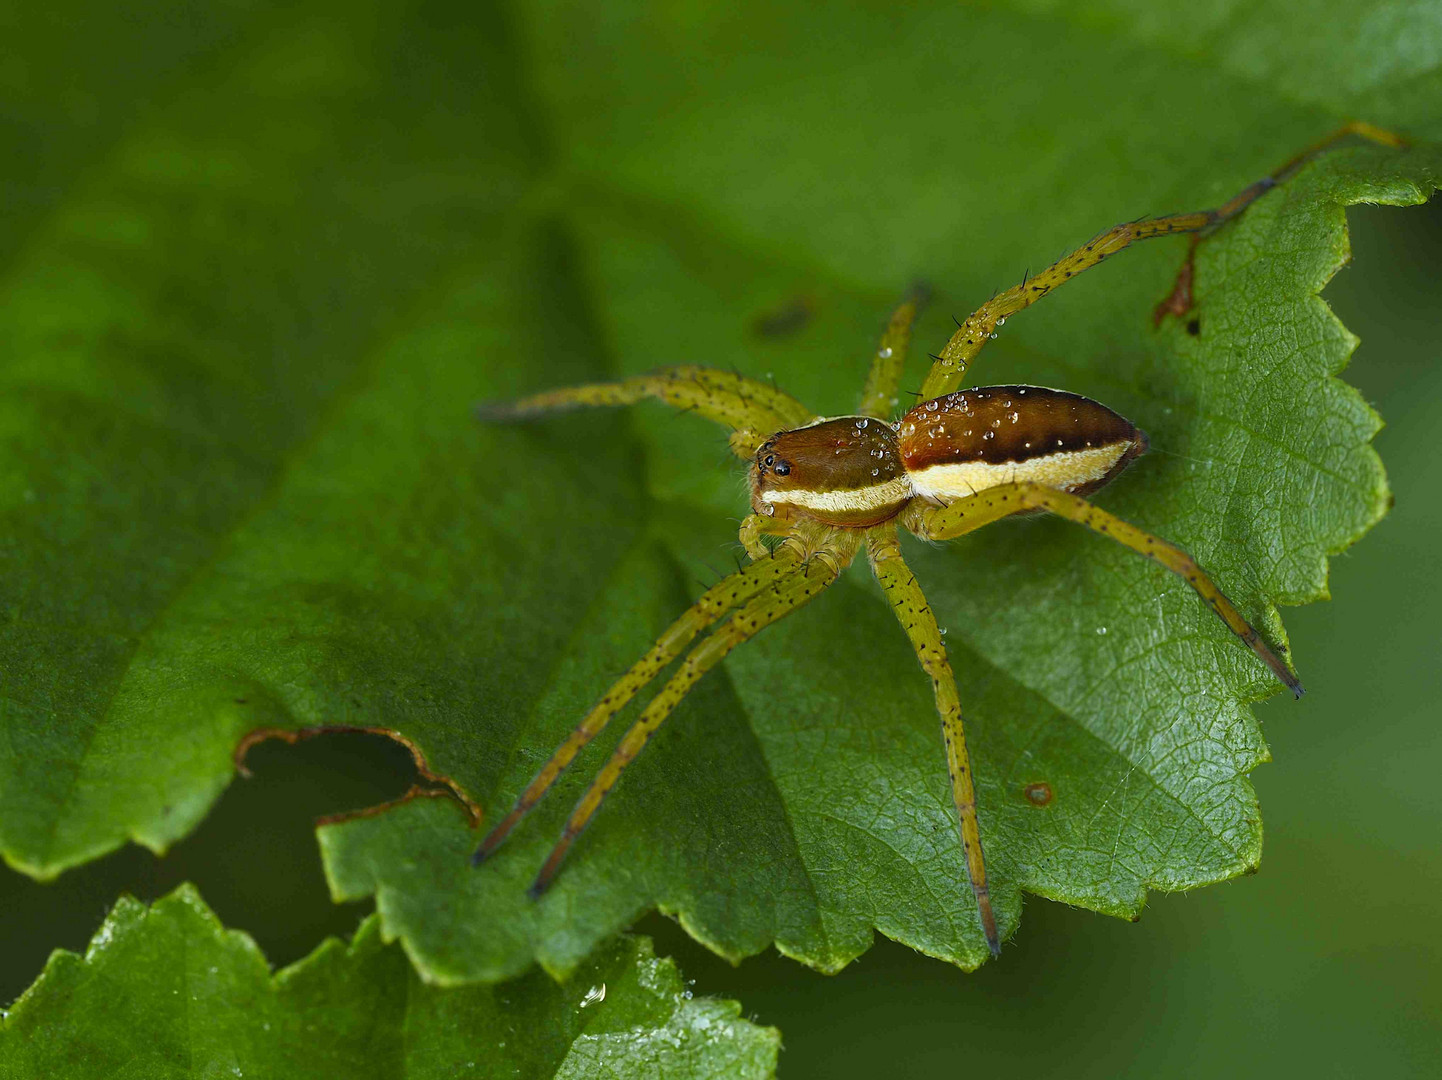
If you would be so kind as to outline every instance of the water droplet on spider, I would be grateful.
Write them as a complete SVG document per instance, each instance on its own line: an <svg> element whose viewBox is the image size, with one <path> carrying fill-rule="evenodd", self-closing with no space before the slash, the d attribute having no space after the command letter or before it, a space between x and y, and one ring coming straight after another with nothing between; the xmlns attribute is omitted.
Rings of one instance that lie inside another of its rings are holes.
<svg viewBox="0 0 1442 1080"><path fill-rule="evenodd" d="M994 331L987 335L989 339L995 340L999 335Z"/></svg>
<svg viewBox="0 0 1442 1080"><path fill-rule="evenodd" d="M983 435L983 440L990 440L994 438L994 431L988 430Z"/></svg>
<svg viewBox="0 0 1442 1080"><path fill-rule="evenodd" d="M993 419L990 424L991 428L995 429L999 428L1001 423L1000 419Z"/></svg>
<svg viewBox="0 0 1442 1080"><path fill-rule="evenodd" d="M1018 390L1019 395L1025 395L1027 391L1024 387Z"/></svg>
<svg viewBox="0 0 1442 1080"><path fill-rule="evenodd" d="M873 468L871 471L871 476L875 477L879 475L879 468Z"/></svg>
<svg viewBox="0 0 1442 1080"><path fill-rule="evenodd" d="M867 427L869 422L867 418L860 418L857 423L858 428L863 429Z"/></svg>
<svg viewBox="0 0 1442 1080"><path fill-rule="evenodd" d="M973 429L967 429L964 433L964 437L969 437L973 435Z"/></svg>
<svg viewBox="0 0 1442 1080"><path fill-rule="evenodd" d="M939 407L939 402L935 399L931 399L924 404L927 411L935 412Z"/></svg>
<svg viewBox="0 0 1442 1080"><path fill-rule="evenodd" d="M1108 631L1107 627L1104 626L1096 628L1095 633L1098 635L1106 635Z"/></svg>
<svg viewBox="0 0 1442 1080"><path fill-rule="evenodd" d="M1009 398L1002 403L1003 408L1012 408L1012 402Z"/></svg>
<svg viewBox="0 0 1442 1080"><path fill-rule="evenodd" d="M1006 321L1006 317L1002 317L997 320L996 325L999 327L1005 325Z"/></svg>
<svg viewBox="0 0 1442 1080"><path fill-rule="evenodd" d="M1014 424L1019 421L1019 412L1013 411L1009 417L1010 421Z"/></svg>
<svg viewBox="0 0 1442 1080"><path fill-rule="evenodd" d="M883 359L889 359L893 354L893 350L889 347L883 347L878 352L879 357Z"/></svg>

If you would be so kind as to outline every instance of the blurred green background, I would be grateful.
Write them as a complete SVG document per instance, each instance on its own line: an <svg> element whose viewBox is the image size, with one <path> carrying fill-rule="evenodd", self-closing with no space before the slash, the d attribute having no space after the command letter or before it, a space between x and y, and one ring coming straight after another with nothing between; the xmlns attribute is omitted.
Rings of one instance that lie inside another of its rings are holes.
<svg viewBox="0 0 1442 1080"><path fill-rule="evenodd" d="M1347 374L1389 422L1378 438L1398 503L1366 541L1333 561L1331 602L1285 612L1309 694L1299 704L1277 697L1260 708L1275 761L1254 773L1268 830L1262 871L1254 877L1184 895L1156 895L1136 926L1032 898L1021 931L1000 960L971 976L884 940L838 977L821 977L771 952L732 969L657 915L642 923L702 993L737 997L746 1013L783 1031L782 1076L1066 1074L1077 1076L1229 1075L1435 1075L1442 1060L1442 872L1438 666L1442 642L1442 574L1434 554L1442 526L1442 454L1442 368L1437 361L1437 314L1442 308L1442 202L1410 210L1357 207L1349 212L1355 258L1324 294L1362 343ZM42 885L0 868L0 999L11 1000L37 975L51 947L81 949L120 890L155 899L183 880L193 880L227 925L250 932L277 965L301 958L325 933L350 934L370 905L333 906L326 893L310 821L316 816L395 797L414 777L408 754L384 739L340 734L291 747L269 742L251 751L252 779L234 783L202 828L162 860L133 847Z"/></svg>

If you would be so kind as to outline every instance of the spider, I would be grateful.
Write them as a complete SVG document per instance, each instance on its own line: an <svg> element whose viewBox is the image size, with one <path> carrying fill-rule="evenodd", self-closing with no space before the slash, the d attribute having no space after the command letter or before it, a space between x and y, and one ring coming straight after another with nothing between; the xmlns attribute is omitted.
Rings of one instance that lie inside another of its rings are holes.
<svg viewBox="0 0 1442 1080"><path fill-rule="evenodd" d="M1133 423L1094 400L1059 390L1014 384L958 390L970 364L1005 319L1135 241L1181 233L1194 234L1193 247L1313 157L1349 134L1400 147L1400 137L1356 121L1313 146L1216 209L1118 224L1024 282L995 296L966 318L934 361L915 406L895 421L888 421L921 295L910 296L894 311L881 338L854 416L823 418L775 387L729 372L693 366L672 367L617 382L552 390L509 403L487 403L476 410L485 421L515 421L579 406L616 406L654 397L728 426L731 451L748 462L751 513L742 521L738 537L751 561L707 590L604 695L548 760L471 858L480 865L539 801L586 744L658 674L684 653L679 667L642 712L579 801L530 889L533 899L548 889L568 852L625 770L697 681L735 648L831 586L862 549L931 682L941 727L962 850L984 938L993 957L1001 951L990 895L959 694L936 620L898 545L899 528L931 542L950 540L1014 514L1049 512L1108 537L1180 576L1297 698L1304 692L1297 677L1190 556L1179 548L1091 504L1087 499L1148 449L1147 437ZM1186 314L1190 301L1190 253L1173 291L1155 315Z"/></svg>

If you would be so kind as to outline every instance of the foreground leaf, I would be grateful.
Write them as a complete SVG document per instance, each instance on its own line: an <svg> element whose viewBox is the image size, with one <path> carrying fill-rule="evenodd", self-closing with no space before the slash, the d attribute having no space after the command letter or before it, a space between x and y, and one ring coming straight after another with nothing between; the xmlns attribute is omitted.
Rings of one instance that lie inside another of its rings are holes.
<svg viewBox="0 0 1442 1080"><path fill-rule="evenodd" d="M57 950L36 982L0 1025L0 1074L19 1077L257 1077L436 1078L460 1076L522 1078L759 1078L774 1075L778 1033L739 1019L736 1003L691 998L672 963L654 958L648 938L622 938L599 950L566 982L558 984L539 972L495 987L443 990L423 984L398 947L384 945L376 917L366 919L349 945L329 938L311 956L273 975L250 937L224 929L191 886L184 886L149 907L123 897L82 956Z"/></svg>
<svg viewBox="0 0 1442 1080"><path fill-rule="evenodd" d="M132 838L160 850L191 829L232 775L231 752L254 729L354 725L395 731L490 814L503 808L606 683L691 599L702 564L724 560L744 498L721 438L702 423L642 409L502 430L473 424L471 402L684 360L763 374L828 414L850 409L887 307L919 276L941 295L916 339L937 348L956 313L1112 221L1219 202L1352 113L1442 139L1430 77L1375 58L1362 81L1295 89L1316 56L1247 51L1233 24L1112 14L1088 24L944 5L876 15L768 8L749 20L556 5L473 21L397 10L253 14L244 33L135 122L13 251L0 298L0 541L6 558L0 840L10 862L43 877ZM763 636L703 683L630 772L542 904L523 894L600 746L483 872L465 865L476 838L461 807L428 799L322 830L327 872L337 897L375 895L383 924L433 981L501 980L538 960L559 974L654 905L730 957L771 945L826 970L864 952L875 930L967 966L985 955L957 846L928 686L861 568L814 606ZM914 556L945 627L963 689L999 914L1015 929L1024 890L1131 916L1150 887L1187 888L1256 866L1262 830L1247 773L1267 752L1246 704L1272 689L1266 675L1179 583L1061 522L1028 520ZM1200 249L1195 336L1176 319L1154 333L1148 314L1171 285L1185 242L1130 250L1014 320L982 358L978 379L1056 384L1106 400L1149 432L1155 451L1105 494L1107 507L1192 549L1251 620L1283 639L1273 605L1322 595L1326 560L1377 521L1387 501L1368 408L1335 377L1353 343L1315 294L1345 258L1344 204L1419 201L1436 186L1442 159L1429 143L1406 153L1349 148L1313 166ZM788 308L813 313L791 336L757 336L765 314ZM1186 25L1186 56L1159 55L1167 20ZM1406 27L1371 35L1369 49L1400 56ZM1334 65L1356 47L1339 4Z"/></svg>

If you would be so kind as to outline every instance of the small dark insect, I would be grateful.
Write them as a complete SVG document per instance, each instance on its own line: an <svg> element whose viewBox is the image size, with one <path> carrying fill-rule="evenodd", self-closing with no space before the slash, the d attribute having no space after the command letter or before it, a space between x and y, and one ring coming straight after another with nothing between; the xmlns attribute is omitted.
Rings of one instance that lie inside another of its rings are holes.
<svg viewBox="0 0 1442 1080"><path fill-rule="evenodd" d="M475 852L477 866L492 853L589 741L703 631L725 620L690 651L625 736L578 803L530 890L537 897L549 886L568 851L625 769L697 680L736 647L826 589L863 548L932 685L942 730L961 843L984 939L995 956L1001 941L992 908L958 692L935 618L898 545L898 527L932 541L950 540L1019 512L1046 511L1096 531L1176 573L1297 697L1303 693L1297 677L1186 552L1088 503L1087 499L1147 449L1146 436L1131 422L1097 402L1062 391L1018 384L958 390L971 362L1004 321L1068 280L1138 240L1177 234L1209 235L1334 141L1352 133L1394 146L1402 139L1357 122L1321 142L1217 209L1119 224L1012 289L1001 292L961 322L922 384L919 403L893 423L898 383L919 297L901 303L883 334L855 415L826 419L769 384L710 368L673 367L623 381L556 390L477 409L484 421L519 420L578 406L626 405L651 396L731 427L730 448L749 463L752 512L741 525L740 539L752 561L711 588L664 632L649 652L612 686L555 753ZM1172 295L1158 308L1158 318L1191 309L1190 255ZM1037 806L1050 801L1050 786L1033 783L1025 794ZM762 537L780 537L770 549Z"/></svg>
<svg viewBox="0 0 1442 1080"><path fill-rule="evenodd" d="M777 338L786 337L803 330L813 317L814 303L808 295L800 295L773 309L757 316L752 322L751 329L758 336L766 338Z"/></svg>

